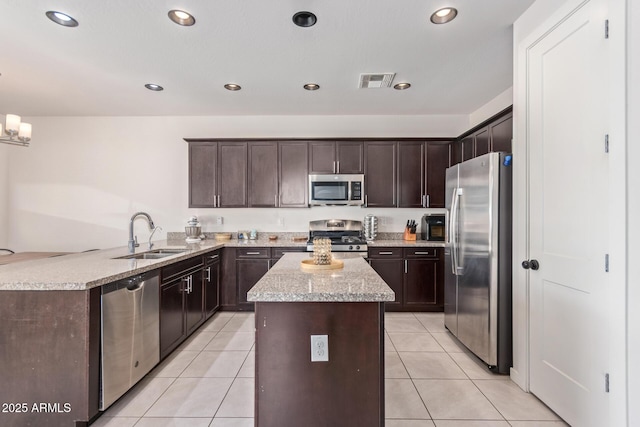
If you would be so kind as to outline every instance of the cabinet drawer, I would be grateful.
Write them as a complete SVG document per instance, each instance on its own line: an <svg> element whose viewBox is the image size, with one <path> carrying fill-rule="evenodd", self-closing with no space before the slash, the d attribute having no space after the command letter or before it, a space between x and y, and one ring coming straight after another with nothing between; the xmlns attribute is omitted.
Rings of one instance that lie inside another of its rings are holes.
<svg viewBox="0 0 640 427"><path fill-rule="evenodd" d="M402 248L396 247L377 247L373 248L369 247L368 250L368 258L402 258Z"/></svg>
<svg viewBox="0 0 640 427"><path fill-rule="evenodd" d="M210 252L203 255L203 261L205 265L212 264L210 263L220 262L221 258L221 251L219 250L215 250L217 251Z"/></svg>
<svg viewBox="0 0 640 427"><path fill-rule="evenodd" d="M204 260L199 256L195 256L195 257L173 264L167 266L162 268L161 271L162 283L164 283L171 279L184 273L192 269L202 266Z"/></svg>
<svg viewBox="0 0 640 427"><path fill-rule="evenodd" d="M413 248L409 249L405 248L404 251L404 258L438 258L439 254L439 248L427 247L422 248Z"/></svg>
<svg viewBox="0 0 640 427"><path fill-rule="evenodd" d="M306 252L306 247L281 247L277 248L272 248L271 251L271 258L274 259L280 259L285 253L294 252Z"/></svg>
<svg viewBox="0 0 640 427"><path fill-rule="evenodd" d="M266 247L258 247L256 248L238 248L236 254L237 258L270 258L270 249Z"/></svg>

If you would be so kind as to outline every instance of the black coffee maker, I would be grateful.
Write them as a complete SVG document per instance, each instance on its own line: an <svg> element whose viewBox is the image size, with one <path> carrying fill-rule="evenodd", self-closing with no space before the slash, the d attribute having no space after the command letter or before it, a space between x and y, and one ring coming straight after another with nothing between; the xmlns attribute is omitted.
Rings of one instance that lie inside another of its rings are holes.
<svg viewBox="0 0 640 427"><path fill-rule="evenodd" d="M423 240L434 241L445 241L446 229L446 214L442 213L429 213L423 215L421 226L421 236Z"/></svg>

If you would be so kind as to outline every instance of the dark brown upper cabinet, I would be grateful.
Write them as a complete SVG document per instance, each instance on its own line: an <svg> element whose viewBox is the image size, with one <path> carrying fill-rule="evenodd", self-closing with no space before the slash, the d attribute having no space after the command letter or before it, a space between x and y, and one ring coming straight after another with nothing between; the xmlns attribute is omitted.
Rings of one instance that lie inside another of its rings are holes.
<svg viewBox="0 0 640 427"><path fill-rule="evenodd" d="M309 173L336 173L347 174L349 173L360 174L364 173L363 141L313 141L309 143Z"/></svg>
<svg viewBox="0 0 640 427"><path fill-rule="evenodd" d="M496 152L500 151L507 152L512 152L512 142L513 126L512 113L509 114L496 121L489 125L489 130L492 146L490 151Z"/></svg>
<svg viewBox="0 0 640 427"><path fill-rule="evenodd" d="M365 144L365 206L370 207L397 207L397 147L398 143L394 141L367 141Z"/></svg>
<svg viewBox="0 0 640 427"><path fill-rule="evenodd" d="M505 152L511 152L512 148L512 107L509 107L476 127L466 132L451 145L451 165L492 152L504 151Z"/></svg>
<svg viewBox="0 0 640 427"><path fill-rule="evenodd" d="M278 143L275 141L250 141L248 147L249 177L248 181L249 185L248 193L249 197L248 207L277 207L279 195L278 182Z"/></svg>
<svg viewBox="0 0 640 427"><path fill-rule="evenodd" d="M398 207L406 207L410 208L417 207L424 207L425 203L424 177L425 167L425 143L422 141L402 141L397 144L398 156Z"/></svg>
<svg viewBox="0 0 640 427"><path fill-rule="evenodd" d="M445 140L444 142L426 142L426 156L425 185L426 193L424 203L424 207L437 208L445 208L445 186L446 170L450 164L450 150L451 144Z"/></svg>
<svg viewBox="0 0 640 427"><path fill-rule="evenodd" d="M278 181L280 186L279 191L278 207L308 207L308 161L309 143L306 141L284 141L278 143L279 153L278 171L279 177Z"/></svg>
<svg viewBox="0 0 640 427"><path fill-rule="evenodd" d="M247 143L211 142L189 142L189 178L190 186L189 207L247 207Z"/></svg>

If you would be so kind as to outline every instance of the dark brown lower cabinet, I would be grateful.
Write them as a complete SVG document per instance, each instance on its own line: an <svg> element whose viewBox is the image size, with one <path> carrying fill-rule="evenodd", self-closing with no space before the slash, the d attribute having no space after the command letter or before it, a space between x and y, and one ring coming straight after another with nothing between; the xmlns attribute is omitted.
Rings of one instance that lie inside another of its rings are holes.
<svg viewBox="0 0 640 427"><path fill-rule="evenodd" d="M205 318L207 319L213 315L220 307L221 302L220 287L221 256L222 250L218 250L210 254L204 255L204 268L203 273L205 307L204 308Z"/></svg>
<svg viewBox="0 0 640 427"><path fill-rule="evenodd" d="M161 273L160 302L160 357L162 360L205 321L204 303L203 258L199 256L162 268Z"/></svg>
<svg viewBox="0 0 640 427"><path fill-rule="evenodd" d="M270 263L270 259L244 259L236 261L237 273L237 278L238 300L237 309L252 311L254 310L254 302L247 302L247 293L266 273L269 269Z"/></svg>
<svg viewBox="0 0 640 427"><path fill-rule="evenodd" d="M386 303L384 308L388 311L444 311L444 278L443 274L444 262L442 248L407 248L396 247L392 248L369 248L369 261L372 267L396 294L396 300L392 303Z"/></svg>
<svg viewBox="0 0 640 427"><path fill-rule="evenodd" d="M256 425L263 427L304 426L330 426L375 427L384 426L384 320L383 303L369 302L350 303L346 302L256 302L256 348L255 413ZM328 335L328 362L312 362L310 349L311 335Z"/></svg>

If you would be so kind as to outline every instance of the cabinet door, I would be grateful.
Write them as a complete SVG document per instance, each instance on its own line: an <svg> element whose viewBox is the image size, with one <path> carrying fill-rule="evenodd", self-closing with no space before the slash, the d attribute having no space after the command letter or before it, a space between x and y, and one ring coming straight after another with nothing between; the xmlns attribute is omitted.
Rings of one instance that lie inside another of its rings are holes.
<svg viewBox="0 0 640 427"><path fill-rule="evenodd" d="M280 190L279 193L279 207L308 207L308 143L303 141L301 142L278 142L279 156L278 165Z"/></svg>
<svg viewBox="0 0 640 427"><path fill-rule="evenodd" d="M216 253L212 255L206 255L207 261L203 274L204 274L205 309L205 318L208 318L216 312L220 305L220 265L219 254ZM208 259L215 257L212 262Z"/></svg>
<svg viewBox="0 0 640 427"><path fill-rule="evenodd" d="M425 184L426 190L426 207L435 208L445 208L445 184L446 170L449 166L449 153L450 143L445 143L429 142L426 146L426 167L425 174L426 180Z"/></svg>
<svg viewBox="0 0 640 427"><path fill-rule="evenodd" d="M179 278L161 286L160 293L160 355L162 359L173 350L186 336L186 331L184 323L183 298L184 281Z"/></svg>
<svg viewBox="0 0 640 427"><path fill-rule="evenodd" d="M247 142L220 142L218 145L218 185L219 207L247 207Z"/></svg>
<svg viewBox="0 0 640 427"><path fill-rule="evenodd" d="M462 161L465 161L470 159L474 157L474 139L472 135L470 135L462 140L461 142L462 154Z"/></svg>
<svg viewBox="0 0 640 427"><path fill-rule="evenodd" d="M475 150L474 157L477 157L490 152L489 135L489 127L480 130L474 133Z"/></svg>
<svg viewBox="0 0 640 427"><path fill-rule="evenodd" d="M395 300L392 302L385 302L385 311L394 311L402 308L403 294L403 263L402 259L370 259L369 261L371 266L395 293Z"/></svg>
<svg viewBox="0 0 640 427"><path fill-rule="evenodd" d="M336 173L336 161L335 142L331 141L318 141L309 143L309 173Z"/></svg>
<svg viewBox="0 0 640 427"><path fill-rule="evenodd" d="M250 142L248 147L249 187L249 207L276 207L278 203L278 144L274 141L265 141L263 142Z"/></svg>
<svg viewBox="0 0 640 427"><path fill-rule="evenodd" d="M424 163L425 159L424 150L424 143L421 141L418 142L413 141L409 142L398 142L398 207L424 207Z"/></svg>
<svg viewBox="0 0 640 427"><path fill-rule="evenodd" d="M337 163L336 168L336 173L347 174L351 173L354 174L360 174L364 173L363 156L363 143L360 141L338 141L336 144L336 159Z"/></svg>
<svg viewBox="0 0 640 427"><path fill-rule="evenodd" d="M366 141L365 146L365 201L367 207L395 207L397 204L397 175L396 171L397 165L396 159L397 147L397 143L392 141Z"/></svg>
<svg viewBox="0 0 640 427"><path fill-rule="evenodd" d="M222 254L220 278L220 302L222 310L237 310L237 304L238 300L237 295L237 279L236 274L237 270L236 265L236 248L226 247L222 249Z"/></svg>
<svg viewBox="0 0 640 427"><path fill-rule="evenodd" d="M269 259L244 259L236 261L237 273L238 305L239 310L254 310L254 302L247 302L247 293L269 269Z"/></svg>
<svg viewBox="0 0 640 427"><path fill-rule="evenodd" d="M185 293L185 312L187 336L191 334L204 320L204 299L203 276L203 271L200 269L190 275L190 287L189 291Z"/></svg>
<svg viewBox="0 0 640 427"><path fill-rule="evenodd" d="M440 274L439 259L405 259L404 303L406 308L410 310L441 310L442 306L438 296L438 283Z"/></svg>
<svg viewBox="0 0 640 427"><path fill-rule="evenodd" d="M512 152L512 135L513 129L512 114L507 115L489 126L491 139L491 151L496 152L501 151L508 152Z"/></svg>
<svg viewBox="0 0 640 427"><path fill-rule="evenodd" d="M460 163L462 160L462 141L458 140L451 143L451 147L450 166L453 166Z"/></svg>
<svg viewBox="0 0 640 427"><path fill-rule="evenodd" d="M213 207L215 202L216 190L217 147L216 143L203 144L197 143L189 143L189 208L208 207Z"/></svg>

